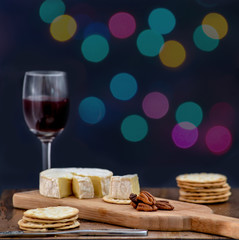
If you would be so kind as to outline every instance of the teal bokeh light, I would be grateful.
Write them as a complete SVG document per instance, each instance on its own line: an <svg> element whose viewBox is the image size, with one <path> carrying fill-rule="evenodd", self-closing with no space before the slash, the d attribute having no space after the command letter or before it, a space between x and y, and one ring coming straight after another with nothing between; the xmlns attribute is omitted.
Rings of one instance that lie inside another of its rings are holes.
<svg viewBox="0 0 239 240"><path fill-rule="evenodd" d="M82 120L87 123L94 124L98 123L99 122L104 118L105 114L105 106L103 102L99 98L95 97L88 97L84 99L83 99L80 104L79 107L79 113Z"/></svg>
<svg viewBox="0 0 239 240"><path fill-rule="evenodd" d="M102 36L95 34L93 34L85 39L82 44L81 47L82 53L86 60L93 62L99 62L101 61L108 55L109 51L109 45L107 40Z"/></svg>
<svg viewBox="0 0 239 240"><path fill-rule="evenodd" d="M193 40L195 44L200 50L208 52L212 51L217 48L217 47L219 43L219 39L210 38L210 37L206 35L203 29L203 28L202 24L195 29L195 30L193 34Z"/></svg>
<svg viewBox="0 0 239 240"><path fill-rule="evenodd" d="M137 83L135 79L131 74L125 73L119 73L113 77L110 84L110 88L112 95L116 98L120 100L128 100L130 99L136 94L137 90Z"/></svg>
<svg viewBox="0 0 239 240"><path fill-rule="evenodd" d="M133 142L137 142L142 140L143 139L144 139L148 132L148 125L145 119L138 115L130 115L124 119L121 125L121 132L124 138L129 141Z"/></svg>
<svg viewBox="0 0 239 240"><path fill-rule="evenodd" d="M47 23L51 23L56 17L64 14L66 8L64 2L61 0L45 0L41 5L39 11L40 18L45 22Z"/></svg>
<svg viewBox="0 0 239 240"><path fill-rule="evenodd" d="M160 52L160 50L164 43L164 39L162 35L152 30L148 29L149 30L145 30L140 33L137 39L137 47L141 54L150 57L158 56Z"/></svg>
<svg viewBox="0 0 239 240"><path fill-rule="evenodd" d="M167 34L171 32L174 28L176 24L176 19L173 13L169 10L165 8L156 8L158 9L154 9L150 14L148 20L149 25L151 29L161 34Z"/></svg>
<svg viewBox="0 0 239 240"><path fill-rule="evenodd" d="M177 108L176 113L176 120L178 123L187 122L194 124L196 127L199 126L203 118L203 113L201 107L197 104L193 102L184 102ZM183 126L184 125L180 126L183 127Z"/></svg>

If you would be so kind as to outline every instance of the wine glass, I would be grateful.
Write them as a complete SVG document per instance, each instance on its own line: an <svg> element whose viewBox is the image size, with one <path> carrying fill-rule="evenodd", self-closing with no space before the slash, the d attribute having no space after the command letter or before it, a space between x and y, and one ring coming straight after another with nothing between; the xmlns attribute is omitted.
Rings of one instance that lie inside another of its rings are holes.
<svg viewBox="0 0 239 240"><path fill-rule="evenodd" d="M42 162L43 170L51 168L51 143L56 136L60 134L63 130L65 126L67 120L69 108L69 104L66 73L59 71L30 71L25 73L24 81L23 86L23 107L24 117L27 124L31 132L32 132L38 137L42 144Z"/></svg>

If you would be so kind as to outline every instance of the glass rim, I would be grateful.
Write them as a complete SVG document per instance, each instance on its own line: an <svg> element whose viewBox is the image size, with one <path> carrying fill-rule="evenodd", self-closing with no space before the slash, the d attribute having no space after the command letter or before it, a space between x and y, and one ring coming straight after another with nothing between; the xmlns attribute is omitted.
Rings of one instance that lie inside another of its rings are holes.
<svg viewBox="0 0 239 240"><path fill-rule="evenodd" d="M32 70L34 71L29 71L25 72L25 77L26 75L31 76L54 76L52 77L56 76L54 77L61 76L65 76L66 74L66 72L62 71L46 70Z"/></svg>

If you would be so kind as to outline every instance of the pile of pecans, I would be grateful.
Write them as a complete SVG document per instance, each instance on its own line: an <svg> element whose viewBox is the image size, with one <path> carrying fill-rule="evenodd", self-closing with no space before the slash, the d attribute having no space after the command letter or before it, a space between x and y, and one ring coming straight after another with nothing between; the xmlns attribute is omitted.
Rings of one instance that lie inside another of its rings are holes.
<svg viewBox="0 0 239 240"><path fill-rule="evenodd" d="M141 211L148 211L167 210L173 210L174 208L168 201L160 200L156 200L149 192L145 191L141 191L139 195L132 193L131 193L129 197L131 201L131 203L130 203L136 210Z"/></svg>

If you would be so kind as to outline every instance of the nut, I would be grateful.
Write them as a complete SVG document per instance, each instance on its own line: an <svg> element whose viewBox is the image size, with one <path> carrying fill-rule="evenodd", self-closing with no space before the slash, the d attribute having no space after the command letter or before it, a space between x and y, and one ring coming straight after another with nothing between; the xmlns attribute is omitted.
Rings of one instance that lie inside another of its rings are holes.
<svg viewBox="0 0 239 240"><path fill-rule="evenodd" d="M149 205L153 205L156 204L156 200L155 199L150 193L146 191L142 191L137 197L138 202L139 201L143 201L142 202Z"/></svg>
<svg viewBox="0 0 239 240"><path fill-rule="evenodd" d="M159 209L154 205L150 205L143 203L138 203L138 205L136 209L136 210L141 211L155 211Z"/></svg>
<svg viewBox="0 0 239 240"><path fill-rule="evenodd" d="M135 203L138 203L137 198L137 194L131 193L129 197L130 200Z"/></svg>
<svg viewBox="0 0 239 240"><path fill-rule="evenodd" d="M175 207L171 205L168 201L162 200L157 200L155 206L156 204L156 207L160 210L173 210L174 208Z"/></svg>

